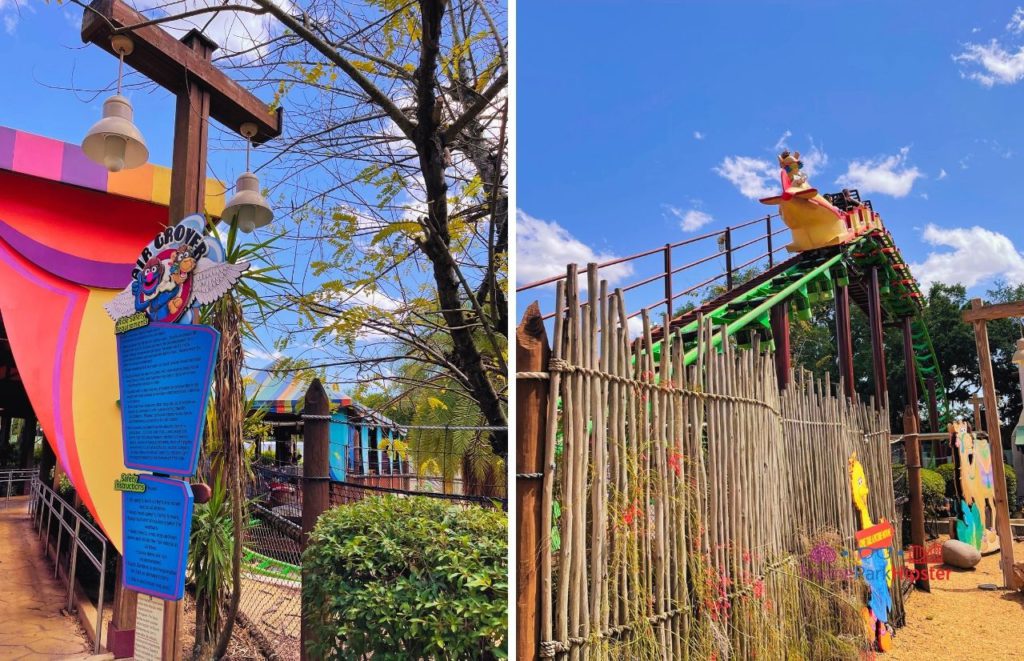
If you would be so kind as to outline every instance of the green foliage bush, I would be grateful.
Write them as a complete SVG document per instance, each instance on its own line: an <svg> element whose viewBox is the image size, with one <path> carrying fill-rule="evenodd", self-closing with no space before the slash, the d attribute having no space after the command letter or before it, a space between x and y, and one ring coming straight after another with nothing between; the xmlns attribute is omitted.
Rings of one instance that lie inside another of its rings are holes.
<svg viewBox="0 0 1024 661"><path fill-rule="evenodd" d="M320 516L303 557L303 605L314 623L307 647L313 659L352 659L372 655L374 661L420 659L507 659L507 516L501 511L480 507L462 508L431 498L374 497L332 509Z"/></svg>
<svg viewBox="0 0 1024 661"><path fill-rule="evenodd" d="M942 476L945 482L945 495L950 498L955 498L957 486L955 479L955 465L952 463L946 463L937 466L935 471Z"/></svg>
<svg viewBox="0 0 1024 661"><path fill-rule="evenodd" d="M926 516L936 515L945 504L946 490L946 482L941 473L929 469L921 468L922 492ZM906 476L907 470L904 464L893 464L892 468L895 488L895 495L897 499L908 497L908 481Z"/></svg>
<svg viewBox="0 0 1024 661"><path fill-rule="evenodd" d="M945 479L945 493L947 497L955 498L957 493L957 486L955 480L955 469L953 463L947 463L937 466L936 471ZM1007 490L1008 499L1012 506L1016 498L1017 480L1016 474L1012 466L1004 463L1005 479Z"/></svg>
<svg viewBox="0 0 1024 661"><path fill-rule="evenodd" d="M946 482L942 475L935 471L922 467L921 472L922 488L925 511L930 514L936 513L945 503Z"/></svg>

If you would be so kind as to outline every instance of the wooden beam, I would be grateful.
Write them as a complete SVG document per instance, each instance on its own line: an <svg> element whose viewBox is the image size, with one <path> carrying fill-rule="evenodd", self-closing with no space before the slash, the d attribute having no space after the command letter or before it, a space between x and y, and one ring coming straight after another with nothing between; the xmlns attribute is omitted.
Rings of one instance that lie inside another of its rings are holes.
<svg viewBox="0 0 1024 661"><path fill-rule="evenodd" d="M190 83L197 81L210 93L209 108L210 116L237 133L244 122L252 122L258 127L253 143L260 144L281 135L283 123L282 109L274 111L192 48L177 40L156 24L132 30L120 32L130 34L134 43L134 52L125 58L125 62L137 71L178 96L187 92ZM92 43L114 55L109 38L120 30L149 20L120 0L94 0L84 11L81 32L82 43Z"/></svg>
<svg viewBox="0 0 1024 661"><path fill-rule="evenodd" d="M991 448L993 478L995 497L995 523L1000 545L1001 565L1005 589L1016 589L1016 579L1013 569L1014 564L1013 539L1010 526L1002 444L997 398L986 320L973 321L978 355L989 441ZM972 310L978 311L984 308L981 299L976 298L971 301Z"/></svg>
<svg viewBox="0 0 1024 661"><path fill-rule="evenodd" d="M1007 303L987 305L980 305L974 308L972 300L972 308L964 312L962 316L965 321L970 323L978 321L990 321L1014 317L1024 317L1024 301L1016 301Z"/></svg>
<svg viewBox="0 0 1024 661"><path fill-rule="evenodd" d="M772 307L770 311L770 322L773 340L775 345L774 359L777 379L780 390L784 389L789 385L792 372L791 365L791 351L789 313L789 302L782 302Z"/></svg>
<svg viewBox="0 0 1024 661"><path fill-rule="evenodd" d="M317 416L305 418L304 435L302 494L302 547L304 551L308 540L308 536L315 526L319 517L329 506L330 475L329 470L329 422L326 418L330 413L330 401L327 393L319 379L314 379L305 394L303 416ZM300 658L305 660L310 658L306 649L306 643L309 639L311 623L303 616L300 628Z"/></svg>
<svg viewBox="0 0 1024 661"><path fill-rule="evenodd" d="M878 266L873 266L870 270L870 282L868 288L869 325L871 337L873 370L875 390L875 403L878 408L888 408L888 393L884 346L884 336L882 322L883 311L881 305Z"/></svg>
<svg viewBox="0 0 1024 661"><path fill-rule="evenodd" d="M855 391L855 381L853 357L853 345L850 318L850 303L848 286L837 285L835 289L835 312L839 372L847 398L853 398Z"/></svg>
<svg viewBox="0 0 1024 661"><path fill-rule="evenodd" d="M549 381L537 379L524 379L516 383L517 420L516 463L517 484L517 564L516 569L517 657L518 661L531 661L537 658L540 641L540 548L547 538L542 529L542 476L544 472L545 438L549 390ZM516 350L517 372L542 372L547 369L550 352L549 344L538 304L534 302L528 307L516 332Z"/></svg>
<svg viewBox="0 0 1024 661"><path fill-rule="evenodd" d="M903 344L905 365L906 387L906 400L918 422L916 429L920 428L919 400L918 383L914 353L912 320L910 316L902 318Z"/></svg>
<svg viewBox="0 0 1024 661"><path fill-rule="evenodd" d="M911 542L915 549L912 555L921 561L914 564L918 578L915 582L916 587L925 592L930 592L930 585L928 577L928 566L924 558L925 534L922 479L921 474L921 449L918 416L915 406L907 405L903 418L911 528Z"/></svg>
<svg viewBox="0 0 1024 661"><path fill-rule="evenodd" d="M209 89L195 81L188 81L185 90L177 95L176 104L169 212L169 224L175 225L189 215L205 212L205 193L207 162L208 129L212 94ZM204 61L210 62L216 45L194 29L186 35L182 43Z"/></svg>

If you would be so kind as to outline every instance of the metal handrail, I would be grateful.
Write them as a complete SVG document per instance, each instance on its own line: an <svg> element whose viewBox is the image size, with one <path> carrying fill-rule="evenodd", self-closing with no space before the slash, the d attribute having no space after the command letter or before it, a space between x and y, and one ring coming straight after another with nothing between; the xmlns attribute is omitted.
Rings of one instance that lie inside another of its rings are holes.
<svg viewBox="0 0 1024 661"><path fill-rule="evenodd" d="M48 556L49 537L51 525L55 514L59 526L54 561L54 577L58 577L60 566L60 552L63 535L65 531L71 536L71 545L69 551L69 565L66 575L68 579L67 598L67 612L74 612L74 592L79 551L81 551L100 574L96 613L94 654L100 653L101 645L107 551L109 541L101 531L87 520L50 487L34 477L31 481L30 515L43 543L43 553ZM101 557L97 558L85 544L82 535L84 531L90 534L101 544ZM72 515L73 525L65 519L67 513ZM44 515L46 519L45 535L42 523Z"/></svg>
<svg viewBox="0 0 1024 661"><path fill-rule="evenodd" d="M12 496L13 487L15 483L30 484L36 475L36 469L10 469L0 471L0 488L4 488L4 508L6 509Z"/></svg>
<svg viewBox="0 0 1024 661"><path fill-rule="evenodd" d="M777 229L773 227L773 219L780 217L777 213L764 216L719 230L679 241L631 255L619 257L596 264L594 268L598 270L660 254L664 257L661 271L618 288L624 293L659 281L664 282L664 291L661 298L630 314L629 319L641 314L645 310L649 311L664 304L666 315L673 316L672 304L681 296L696 290L692 287L681 293L673 292L673 278L678 274L721 257L725 257L725 271L704 280L704 285L721 279L725 280L727 292L735 287L735 277L741 270L767 258L768 269L775 265L775 255L784 249L773 244L773 238L787 230L786 226ZM716 238L717 251L682 265L673 267L673 249ZM734 265L734 254L757 244L766 244L766 251L738 266ZM517 294L539 287L563 281L568 277L568 272L522 285L515 290ZM755 237L734 245L734 232L764 223L763 232ZM555 317L556 311L542 316L544 320ZM582 275L585 270L577 265L578 272Z"/></svg>

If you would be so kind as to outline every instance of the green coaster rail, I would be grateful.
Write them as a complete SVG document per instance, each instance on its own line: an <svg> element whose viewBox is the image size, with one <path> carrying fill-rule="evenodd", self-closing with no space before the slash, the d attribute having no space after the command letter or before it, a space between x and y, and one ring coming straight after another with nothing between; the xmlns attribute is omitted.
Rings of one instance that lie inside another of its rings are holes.
<svg viewBox="0 0 1024 661"><path fill-rule="evenodd" d="M713 335L713 348L720 348L724 337L736 337L740 346L749 346L754 332L768 340L768 348L775 346L771 334L770 310L780 303L790 302L798 319L809 319L812 305L833 300L834 284L848 285L850 268L861 270L874 266L880 266L880 290L883 310L891 318L911 317L915 366L922 393L927 393L927 379L934 379L942 427L949 421L948 397L935 351L922 315L921 293L887 230L879 229L862 236L829 256L825 250L805 253L804 258L781 273L766 273L756 277L747 285L750 289L731 298L729 292L702 306L711 309L702 315L717 329L725 329ZM695 345L699 322L694 319L677 329L673 329L673 335L681 336L685 345ZM699 349L695 346L684 353L684 365L691 365L697 360ZM660 361L661 339L651 347L655 364Z"/></svg>

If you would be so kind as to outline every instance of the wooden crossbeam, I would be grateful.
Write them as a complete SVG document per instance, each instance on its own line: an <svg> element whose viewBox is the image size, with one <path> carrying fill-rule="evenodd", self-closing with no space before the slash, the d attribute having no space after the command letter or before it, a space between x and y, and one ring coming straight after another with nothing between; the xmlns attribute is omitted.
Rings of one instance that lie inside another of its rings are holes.
<svg viewBox="0 0 1024 661"><path fill-rule="evenodd" d="M1014 302L986 305L979 305L963 312L962 316L965 322L990 321L1014 317L1024 317L1024 301L1014 301Z"/></svg>
<svg viewBox="0 0 1024 661"><path fill-rule="evenodd" d="M110 40L114 34L128 34L134 42L133 53L125 57L125 62L137 71L178 96L187 94L189 80L200 82L210 95L210 116L233 131L238 132L242 123L251 122L258 126L253 141L256 145L281 135L283 123L282 108L274 111L195 50L184 43L189 37L180 41L156 25L124 30L149 20L120 0L95 0L85 9L80 37L84 43L92 43L115 55ZM213 48L217 47L207 37L201 36Z"/></svg>

